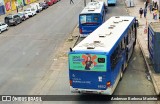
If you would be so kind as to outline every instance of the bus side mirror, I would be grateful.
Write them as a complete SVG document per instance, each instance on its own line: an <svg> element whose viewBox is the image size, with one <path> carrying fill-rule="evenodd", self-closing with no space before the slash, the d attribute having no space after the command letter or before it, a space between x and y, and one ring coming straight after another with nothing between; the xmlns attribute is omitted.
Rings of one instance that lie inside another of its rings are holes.
<svg viewBox="0 0 160 104"><path fill-rule="evenodd" d="M70 52L74 51L72 49L72 48L70 48Z"/></svg>
<svg viewBox="0 0 160 104"><path fill-rule="evenodd" d="M137 19L135 21L135 26L138 27L139 27L139 23Z"/></svg>

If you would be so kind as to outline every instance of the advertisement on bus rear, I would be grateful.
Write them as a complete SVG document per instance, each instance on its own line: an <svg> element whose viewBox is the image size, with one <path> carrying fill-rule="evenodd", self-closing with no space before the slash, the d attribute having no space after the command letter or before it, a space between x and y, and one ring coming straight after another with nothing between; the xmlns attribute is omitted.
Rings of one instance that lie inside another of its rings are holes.
<svg viewBox="0 0 160 104"><path fill-rule="evenodd" d="M100 71L105 72L106 70L106 56L104 55L86 54L70 54L69 56L70 70L74 70L89 71Z"/></svg>

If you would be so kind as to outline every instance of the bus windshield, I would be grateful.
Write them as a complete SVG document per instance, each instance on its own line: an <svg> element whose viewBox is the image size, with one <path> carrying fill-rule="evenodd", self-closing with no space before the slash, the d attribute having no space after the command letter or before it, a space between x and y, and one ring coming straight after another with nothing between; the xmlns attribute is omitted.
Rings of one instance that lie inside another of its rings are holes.
<svg viewBox="0 0 160 104"><path fill-rule="evenodd" d="M82 14L84 15L80 15L80 24L85 25L96 25L100 24L100 14Z"/></svg>
<svg viewBox="0 0 160 104"><path fill-rule="evenodd" d="M106 63L107 60L105 55L89 54L70 54L69 56L69 60L70 70L74 70L89 71L97 71L104 72L108 71L106 70L107 64L106 66L107 61Z"/></svg>

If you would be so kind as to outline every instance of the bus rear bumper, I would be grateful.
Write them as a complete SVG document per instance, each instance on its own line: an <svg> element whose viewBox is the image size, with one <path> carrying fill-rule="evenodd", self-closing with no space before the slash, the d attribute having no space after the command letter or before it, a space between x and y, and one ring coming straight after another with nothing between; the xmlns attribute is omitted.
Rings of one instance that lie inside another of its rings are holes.
<svg viewBox="0 0 160 104"><path fill-rule="evenodd" d="M74 88L71 86L70 85L70 89L72 93L84 93L88 94L86 93L91 94L97 94L108 95L112 95L113 91L113 89L112 88L108 88L105 90L98 90L88 89L84 89Z"/></svg>
<svg viewBox="0 0 160 104"><path fill-rule="evenodd" d="M80 37L84 38L88 36L90 34L80 34Z"/></svg>

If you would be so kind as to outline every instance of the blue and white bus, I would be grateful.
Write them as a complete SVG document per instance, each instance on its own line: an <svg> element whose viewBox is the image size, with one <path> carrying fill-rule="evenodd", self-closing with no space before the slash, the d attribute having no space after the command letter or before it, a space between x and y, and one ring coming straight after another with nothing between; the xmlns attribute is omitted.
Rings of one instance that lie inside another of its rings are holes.
<svg viewBox="0 0 160 104"><path fill-rule="evenodd" d="M105 14L106 16L105 9L105 3L103 2L98 2L94 1L96 2L89 2L87 5L82 11L79 15L79 27L80 37L85 37L87 36L97 28L103 23L105 22Z"/></svg>
<svg viewBox="0 0 160 104"><path fill-rule="evenodd" d="M103 24L78 44L72 49L71 48L68 56L69 68L69 74L70 86L71 92L84 93L95 93L102 94L111 95L115 89L119 81L122 77L123 73L126 68L135 46L136 42L137 32L136 23L136 19L135 17L127 16L116 16L112 17Z"/></svg>

